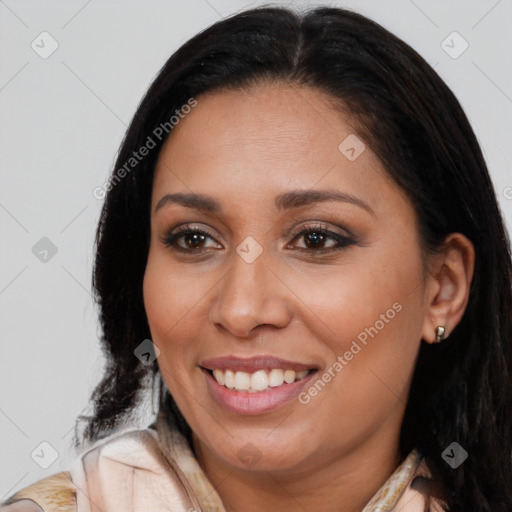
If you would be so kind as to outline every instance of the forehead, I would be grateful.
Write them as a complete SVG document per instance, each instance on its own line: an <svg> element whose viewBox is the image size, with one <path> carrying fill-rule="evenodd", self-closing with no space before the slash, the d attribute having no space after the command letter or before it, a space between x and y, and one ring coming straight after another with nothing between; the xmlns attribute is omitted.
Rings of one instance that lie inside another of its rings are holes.
<svg viewBox="0 0 512 512"><path fill-rule="evenodd" d="M365 192L370 199L378 202L384 186L394 186L376 155L358 139L348 118L335 108L332 98L314 89L286 84L265 84L242 90L217 91L197 97L197 105L173 129L162 149L155 172L153 189L157 192L204 192L241 201L250 199L265 200L289 189L332 188L351 194ZM347 158L347 145L356 147L357 158ZM153 208L158 198L156 192L153 198Z"/></svg>
<svg viewBox="0 0 512 512"><path fill-rule="evenodd" d="M229 160L230 154L238 158L242 153L254 160L257 152L257 161L269 161L285 157L289 164L298 163L314 156L330 144L331 148L330 154L334 155L340 142L353 131L346 121L331 107L332 99L318 91L308 88L282 84L265 84L241 90L217 91L200 96L197 100L197 106L177 125L173 129L164 147L176 154L181 149L185 151L193 147L195 160L200 158Z"/></svg>

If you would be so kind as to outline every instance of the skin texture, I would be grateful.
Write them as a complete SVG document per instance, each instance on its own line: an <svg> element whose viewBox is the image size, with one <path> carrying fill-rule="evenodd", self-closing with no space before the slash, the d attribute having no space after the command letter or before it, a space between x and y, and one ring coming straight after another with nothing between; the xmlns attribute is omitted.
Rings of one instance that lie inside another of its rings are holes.
<svg viewBox="0 0 512 512"><path fill-rule="evenodd" d="M398 453L399 432L421 339L433 343L436 325L445 325L449 334L460 320L467 302L475 255L471 243L459 233L448 237L445 251L425 259L421 251L415 214L409 199L393 182L369 146L352 162L337 147L353 130L348 119L332 108L331 99L316 90L284 84L263 84L241 91L222 91L199 96L197 106L173 130L162 151L155 172L151 210L151 241L144 283L144 300L153 341L161 351L158 361L163 378L194 433L194 442L200 463L229 511L293 510L360 511L407 454ZM320 377L367 327L373 326L396 302L402 307L307 405L296 399L266 414L243 416L226 410L209 396L200 362L218 356L273 356L318 367ZM326 201L284 211L276 209L274 196L294 189L335 190L357 197L372 210L348 202ZM178 192L207 194L220 202L223 212L212 214L173 203L154 211L163 195ZM305 228L320 222L333 233L354 234L354 242L338 251L336 240L326 238L323 255L298 251L316 247L308 235L294 236ZM188 246L186 236L175 242L183 247L199 247L203 252L187 255L165 245L164 238L183 222L207 231L212 236ZM264 251L249 265L235 250L247 236L252 236ZM250 442L257 448L260 459L250 467L237 454Z"/></svg>

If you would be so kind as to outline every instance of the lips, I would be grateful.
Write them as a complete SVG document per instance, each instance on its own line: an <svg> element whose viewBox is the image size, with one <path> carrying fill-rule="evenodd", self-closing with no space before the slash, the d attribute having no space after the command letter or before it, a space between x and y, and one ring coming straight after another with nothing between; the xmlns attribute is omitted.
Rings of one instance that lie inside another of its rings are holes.
<svg viewBox="0 0 512 512"><path fill-rule="evenodd" d="M243 358L231 356L210 359L202 362L200 366L208 370L212 371L216 369L224 370L241 371L249 373L253 373L259 370L269 370L276 369L300 371L307 370L315 370L319 368L315 365L310 363L310 365L286 360L275 357L258 356L249 358Z"/></svg>
<svg viewBox="0 0 512 512"><path fill-rule="evenodd" d="M205 376L208 389L212 398L221 405L233 412L240 414L258 414L267 412L283 405L299 394L304 385L317 370L317 366L270 357L260 356L249 358L242 358L229 356L206 360L201 363Z"/></svg>

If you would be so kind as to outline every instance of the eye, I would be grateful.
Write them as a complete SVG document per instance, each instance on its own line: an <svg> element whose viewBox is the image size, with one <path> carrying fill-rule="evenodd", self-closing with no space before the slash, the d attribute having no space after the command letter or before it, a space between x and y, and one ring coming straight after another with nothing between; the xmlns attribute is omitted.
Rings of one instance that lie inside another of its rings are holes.
<svg viewBox="0 0 512 512"><path fill-rule="evenodd" d="M343 249L356 243L353 237L334 232L328 229L325 224L318 224L309 226L293 236L292 242L296 240L300 240L304 242L306 248L294 248L300 252L313 253L325 253Z"/></svg>
<svg viewBox="0 0 512 512"><path fill-rule="evenodd" d="M162 240L164 245L185 253L194 253L201 252L206 248L212 248L205 245L208 240L216 241L208 230L184 224L177 227L173 232L169 232ZM219 248L219 244L214 244L214 248Z"/></svg>
<svg viewBox="0 0 512 512"><path fill-rule="evenodd" d="M286 247L297 251L310 254L317 254L331 252L343 249L357 242L353 237L337 233L331 230L324 224L317 224L309 226L294 234L290 243ZM192 254L201 253L208 249L222 249L221 245L217 243L213 235L205 228L199 228L188 224L184 224L177 227L161 239L165 245L183 253ZM298 247L292 244L298 240L304 242L305 247Z"/></svg>

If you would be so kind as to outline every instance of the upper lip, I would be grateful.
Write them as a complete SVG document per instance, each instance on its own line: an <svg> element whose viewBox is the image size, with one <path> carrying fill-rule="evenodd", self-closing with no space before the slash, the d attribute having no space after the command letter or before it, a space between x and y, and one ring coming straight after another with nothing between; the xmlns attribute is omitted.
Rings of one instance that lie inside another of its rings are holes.
<svg viewBox="0 0 512 512"><path fill-rule="evenodd" d="M200 364L204 369L213 370L217 369L226 370L244 371L250 373L260 370L273 369L293 370L297 371L306 370L317 369L316 365L306 364L290 361L275 357L267 356L256 356L248 358L243 358L235 356L226 356L209 359L204 361Z"/></svg>

